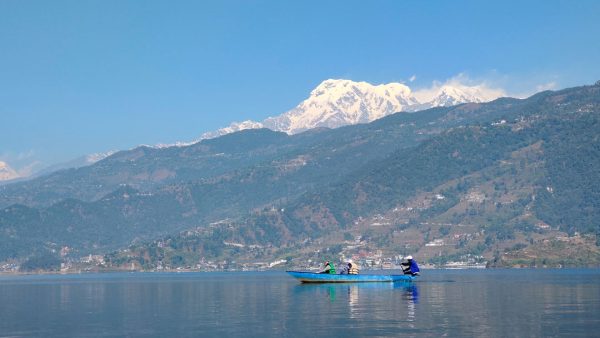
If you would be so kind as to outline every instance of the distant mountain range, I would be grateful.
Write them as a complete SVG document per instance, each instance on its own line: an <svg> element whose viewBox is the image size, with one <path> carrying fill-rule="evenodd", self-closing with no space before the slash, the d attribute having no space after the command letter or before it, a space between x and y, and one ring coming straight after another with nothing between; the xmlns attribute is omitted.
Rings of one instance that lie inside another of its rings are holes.
<svg viewBox="0 0 600 338"><path fill-rule="evenodd" d="M406 84L396 83L373 85L369 83L338 79L329 79L321 83L311 92L309 97L293 109L278 116L268 118L261 122L252 121L234 122L227 127L211 132L204 133L199 139L208 139L243 130L265 128L290 134L295 134L315 128L337 128L343 126L369 122L397 112L413 112L434 107L442 107L471 102L477 103L490 101L504 95L503 91L488 88L481 85L471 86L455 83L436 86L430 89L413 92ZM66 162L52 165L34 173L31 177L42 176L60 170L90 165L114 153L113 151L82 156ZM0 182L17 179L26 179L10 168L5 162L0 167ZM198 141L180 142L175 146L188 146ZM160 144L156 148L166 148L172 146Z"/></svg>
<svg viewBox="0 0 600 338"><path fill-rule="evenodd" d="M341 79L329 79L321 83L311 92L309 97L293 109L278 116L268 118L261 122L250 121L236 122L225 128L203 134L201 139L213 138L229 133L247 129L265 128L290 134L294 134L315 128L334 128L361 123L367 123L397 112L411 112L428 109L434 107L445 107L470 102L478 103L491 101L505 94L500 90L485 89L481 86L469 86L458 84L448 84L415 93L405 84L394 83L375 85L365 82L357 82Z"/></svg>
<svg viewBox="0 0 600 338"><path fill-rule="evenodd" d="M600 138L600 84L539 93L527 99L500 98L486 103L469 103L394 114L373 121L334 129L316 128L292 135L267 129L249 129L181 147L154 148L144 146L113 154L89 166L58 171L29 180L0 186L0 259L31 268L42 265L40 257L54 256L63 262L91 254L105 254L105 268L126 267L146 268L192 266L206 260L249 262L284 259L292 264L328 257L360 257L378 250L391 254L415 254L423 260L438 264L449 260L484 259L494 265L600 265L600 195Z"/></svg>
<svg viewBox="0 0 600 338"><path fill-rule="evenodd" d="M26 180L46 175L56 171L81 167L93 164L115 153L115 151L108 151L108 152L88 154L65 162L59 163L44 167L38 170L34 170L30 173L24 174L18 172L9 166L7 162L0 161L0 185Z"/></svg>
<svg viewBox="0 0 600 338"><path fill-rule="evenodd" d="M56 164L46 167L39 171L34 173L32 177L37 177L46 175L56 171L67 169L75 168L79 168L84 166L88 166L97 162L115 153L117 151L109 151L107 152L95 153L82 156L76 158L72 160L65 162Z"/></svg>

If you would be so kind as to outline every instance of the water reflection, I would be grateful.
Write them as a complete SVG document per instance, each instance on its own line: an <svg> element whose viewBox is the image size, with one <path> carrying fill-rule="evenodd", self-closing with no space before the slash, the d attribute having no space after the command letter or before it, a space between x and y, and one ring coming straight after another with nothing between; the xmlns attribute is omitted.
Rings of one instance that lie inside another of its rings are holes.
<svg viewBox="0 0 600 338"><path fill-rule="evenodd" d="M600 329L600 272L590 273L551 271L521 271L432 271L415 283L301 284L282 273L260 273L152 274L48 277L0 278L0 336L165 336L234 336L257 337L302 336L319 337L344 336L411 336L420 337L459 336L585 336Z"/></svg>
<svg viewBox="0 0 600 338"><path fill-rule="evenodd" d="M403 298L407 300L409 302L416 304L419 302L419 294L418 287L416 283L406 282L397 282L392 284L394 289L399 289L404 291L404 296Z"/></svg>
<svg viewBox="0 0 600 338"><path fill-rule="evenodd" d="M357 310L359 298L359 287L356 285L350 285L348 288L348 301L350 312L350 317L353 319L357 318Z"/></svg>
<svg viewBox="0 0 600 338"><path fill-rule="evenodd" d="M309 299L314 300L317 308L314 312L329 315L321 308L326 308L328 313L333 309L341 313L346 313L349 319L358 320L406 321L410 323L415 321L417 315L416 306L419 302L419 287L415 283L405 282L397 282L395 283L351 283L297 284L293 289L298 300ZM323 303L318 301L322 299L327 299L331 306L325 307Z"/></svg>

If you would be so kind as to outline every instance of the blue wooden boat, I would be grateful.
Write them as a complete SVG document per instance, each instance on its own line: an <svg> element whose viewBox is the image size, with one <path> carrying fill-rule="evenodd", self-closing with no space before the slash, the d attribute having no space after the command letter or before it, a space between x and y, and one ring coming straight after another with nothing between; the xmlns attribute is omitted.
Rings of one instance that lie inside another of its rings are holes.
<svg viewBox="0 0 600 338"><path fill-rule="evenodd" d="M416 277L409 275L384 275L362 274L351 275L349 274L322 274L311 272L289 271L285 271L289 274L304 283L350 283L373 282L412 282Z"/></svg>

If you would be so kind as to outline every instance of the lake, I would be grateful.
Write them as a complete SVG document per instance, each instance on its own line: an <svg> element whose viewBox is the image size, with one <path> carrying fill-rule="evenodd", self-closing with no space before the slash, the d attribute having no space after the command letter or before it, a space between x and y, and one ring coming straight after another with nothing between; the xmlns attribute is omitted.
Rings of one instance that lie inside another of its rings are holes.
<svg viewBox="0 0 600 338"><path fill-rule="evenodd" d="M162 273L127 273L64 275L0 276L0 337L208 337L212 336L277 337L288 336L335 337L363 336L450 337L571 337L600 336L600 270L515 270L425 270L419 280L413 283L335 284L303 285L282 272Z"/></svg>

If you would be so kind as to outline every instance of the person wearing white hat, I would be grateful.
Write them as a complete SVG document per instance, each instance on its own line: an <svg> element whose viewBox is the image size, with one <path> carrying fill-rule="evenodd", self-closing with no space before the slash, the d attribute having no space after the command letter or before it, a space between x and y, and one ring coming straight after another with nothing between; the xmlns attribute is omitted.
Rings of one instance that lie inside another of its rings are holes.
<svg viewBox="0 0 600 338"><path fill-rule="evenodd" d="M404 257L408 261L406 262L402 262L401 264L404 274L411 274L409 275L415 276L419 275L420 271L420 270L417 263L410 254L409 256Z"/></svg>

